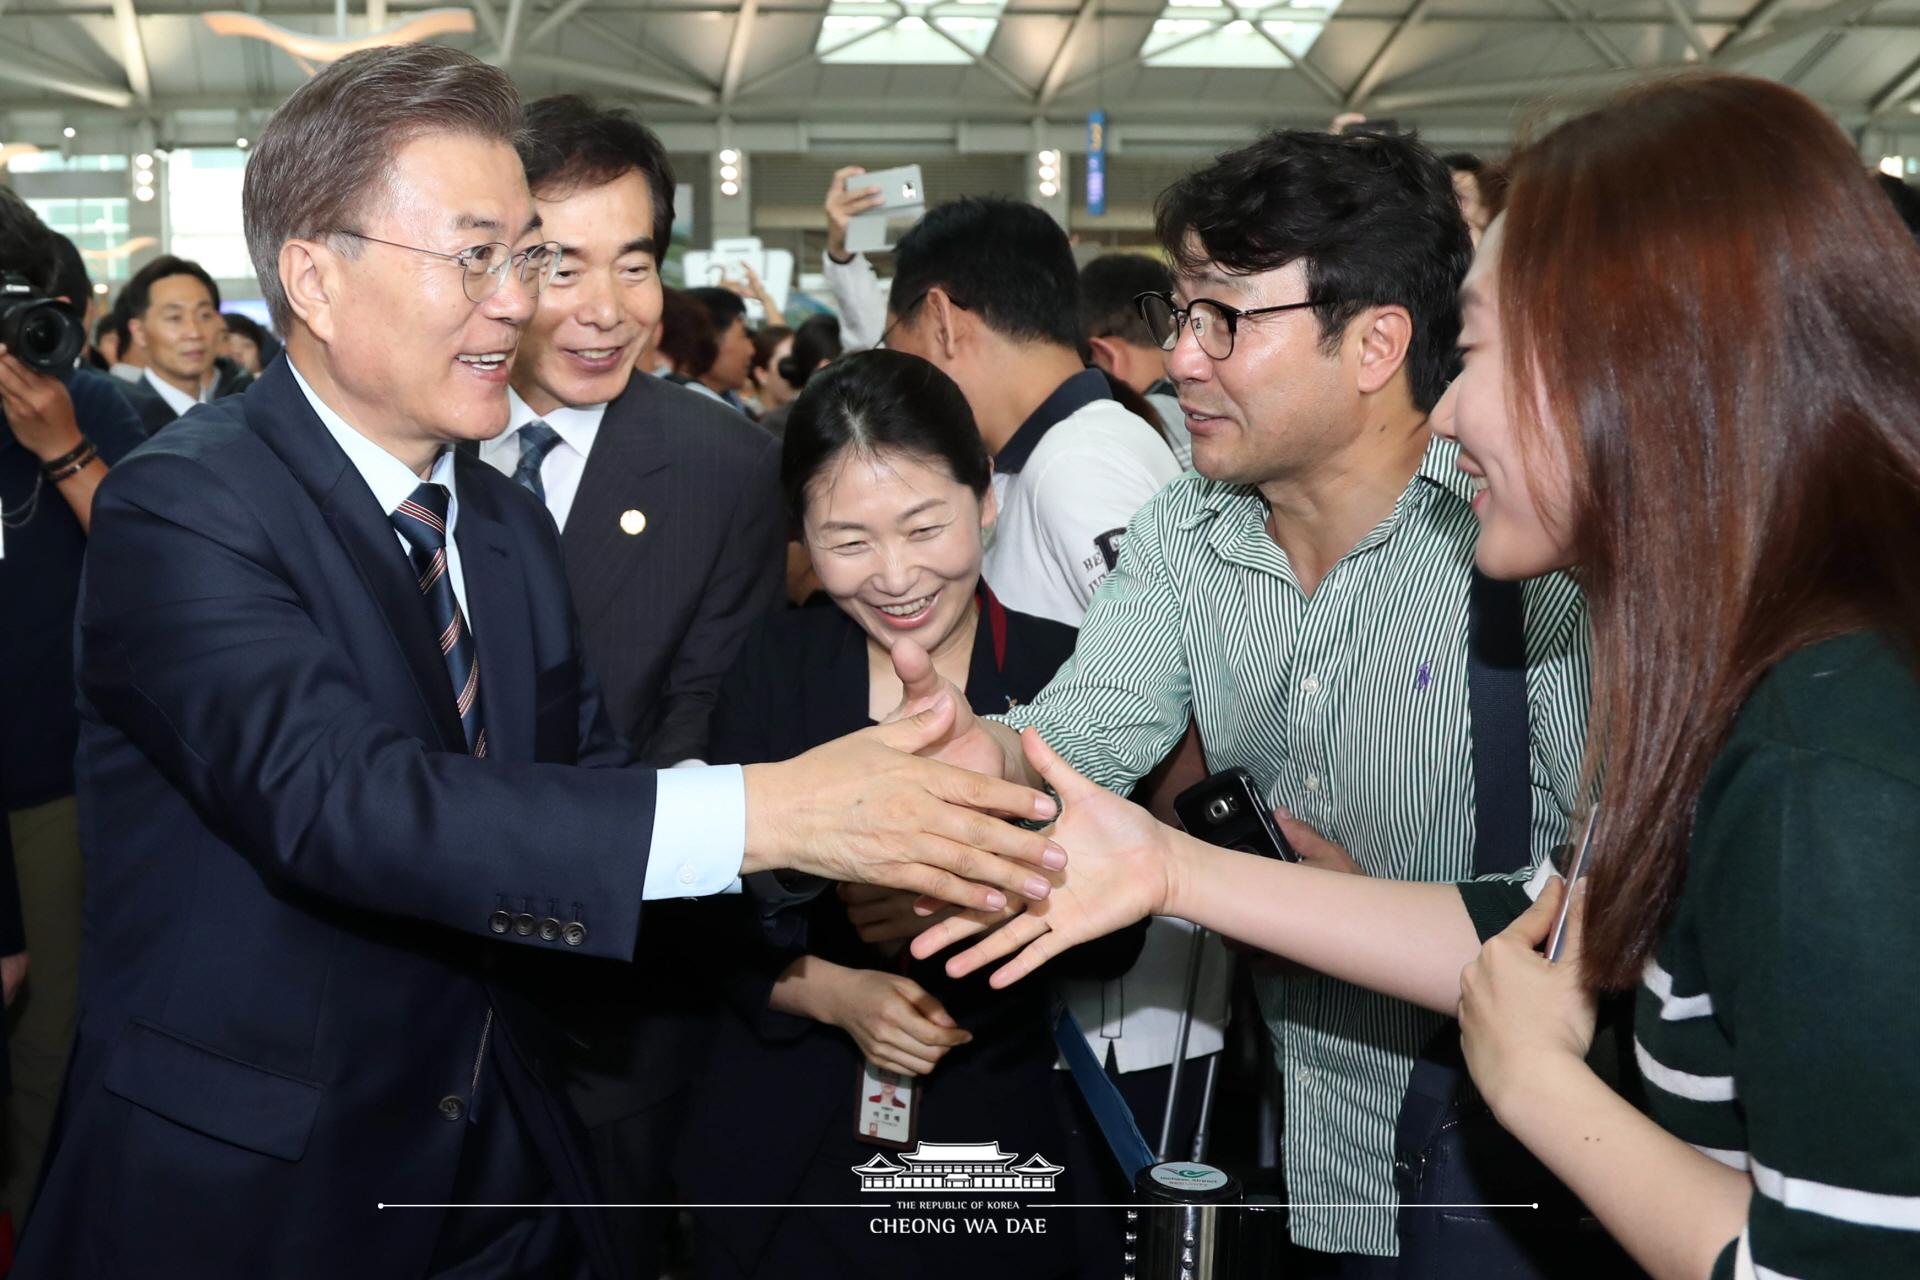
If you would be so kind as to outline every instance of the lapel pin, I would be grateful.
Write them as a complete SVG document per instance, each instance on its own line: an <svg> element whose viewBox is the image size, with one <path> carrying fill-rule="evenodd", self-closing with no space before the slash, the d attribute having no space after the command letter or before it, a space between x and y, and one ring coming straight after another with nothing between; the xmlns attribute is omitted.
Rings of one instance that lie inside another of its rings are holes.
<svg viewBox="0 0 1920 1280"><path fill-rule="evenodd" d="M630 536L636 536L642 533L647 527L647 518L644 512L637 509L628 509L622 513L619 519L619 526L624 533Z"/></svg>

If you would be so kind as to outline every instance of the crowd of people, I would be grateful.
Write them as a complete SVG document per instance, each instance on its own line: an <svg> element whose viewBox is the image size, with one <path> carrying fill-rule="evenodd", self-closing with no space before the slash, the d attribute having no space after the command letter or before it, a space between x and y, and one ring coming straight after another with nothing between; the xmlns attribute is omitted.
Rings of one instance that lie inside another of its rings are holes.
<svg viewBox="0 0 1920 1280"><path fill-rule="evenodd" d="M1061 1052L1084 1047L1161 1155L1274 1146L1290 1277L1902 1275L1920 1269L1912 910L1920 897L1920 248L1841 130L1791 88L1710 72L1639 85L1486 163L1394 129L1273 130L1179 178L1155 202L1154 252L1082 254L1045 210L1001 197L937 203L880 264L846 249L848 224L879 199L837 172L824 203L826 310L788 320L757 280L668 288L675 176L662 143L633 112L563 95L525 104L499 69L431 44L354 53L299 88L254 143L244 183L245 228L271 327L230 311L197 263L163 255L123 286L76 368L42 372L0 349L1 975L10 1007L3 1196L21 1236L14 1275L839 1277L1120 1274L1132 1187ZM883 1149L981 1145L1061 1165L1046 1231L948 1241L874 1229L853 1171ZM1292 857L1216 847L1181 829L1174 798L1231 769L1249 776ZM78 253L0 188L0 266L82 317L94 295ZM1277 1107L1214 1088L1237 1046L1255 1053ZM1524 1182L1537 1214L1422 1214Z"/></svg>

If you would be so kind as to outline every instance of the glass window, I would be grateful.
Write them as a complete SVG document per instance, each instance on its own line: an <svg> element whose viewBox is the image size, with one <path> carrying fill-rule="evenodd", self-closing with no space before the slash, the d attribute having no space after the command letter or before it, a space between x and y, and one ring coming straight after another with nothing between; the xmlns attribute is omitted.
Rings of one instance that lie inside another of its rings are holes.
<svg viewBox="0 0 1920 1280"><path fill-rule="evenodd" d="M1243 0L1230 6L1218 0L1169 0L1141 47L1142 62L1151 67L1183 67L1276 69L1289 67L1310 50L1341 0Z"/></svg>
<svg viewBox="0 0 1920 1280"><path fill-rule="evenodd" d="M1006 0L904 0L898 5L857 0L831 0L814 49L823 62L847 64L964 65L985 52L993 37ZM906 14L893 21L903 8Z"/></svg>
<svg viewBox="0 0 1920 1280"><path fill-rule="evenodd" d="M15 156L7 167L16 173L95 172L126 171L129 166L129 159L125 154L63 155L60 151L44 150L35 154Z"/></svg>
<svg viewBox="0 0 1920 1280"><path fill-rule="evenodd" d="M246 249L242 217L241 189L247 152L234 148L172 150L167 160L167 251L199 263L217 279L253 279L254 270Z"/></svg>
<svg viewBox="0 0 1920 1280"><path fill-rule="evenodd" d="M141 246L129 246L128 200L124 198L35 199L25 201L49 228L68 237L81 251L92 280L112 285L125 280L131 273L129 266L133 251Z"/></svg>

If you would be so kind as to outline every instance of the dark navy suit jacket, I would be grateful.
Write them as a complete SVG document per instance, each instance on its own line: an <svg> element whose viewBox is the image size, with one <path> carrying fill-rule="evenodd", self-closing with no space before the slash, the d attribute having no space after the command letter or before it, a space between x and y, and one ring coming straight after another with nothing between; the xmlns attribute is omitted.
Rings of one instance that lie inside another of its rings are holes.
<svg viewBox="0 0 1920 1280"><path fill-rule="evenodd" d="M519 961L543 952L629 958L635 949L655 795L653 773L631 768L582 661L554 526L533 498L473 458L457 460L458 542L479 660L490 756L470 758L413 571L383 511L279 361L245 395L190 413L112 470L96 500L77 639L83 719L77 783L88 881L79 1025L60 1118L16 1276L421 1276L442 1223L440 1211L375 1206L448 1202L471 1124L502 1121L508 1093L566 1200L591 1200L569 1115L543 1082L549 1053L537 983L515 982Z"/></svg>

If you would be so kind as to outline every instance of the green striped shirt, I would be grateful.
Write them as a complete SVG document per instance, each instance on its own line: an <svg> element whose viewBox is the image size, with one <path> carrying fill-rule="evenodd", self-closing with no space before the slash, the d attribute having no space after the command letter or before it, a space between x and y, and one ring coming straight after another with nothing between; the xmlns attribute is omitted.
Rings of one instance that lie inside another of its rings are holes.
<svg viewBox="0 0 1920 1280"><path fill-rule="evenodd" d="M1110 789L1125 790L1169 754L1191 719L1197 723L1210 770L1245 766L1275 801L1342 846L1373 876L1451 882L1472 874L1473 797L1466 677L1468 595L1476 528L1469 480L1455 469L1458 447L1436 438L1392 513L1337 562L1310 596L1302 592L1284 553L1266 531L1266 506L1257 492L1187 474L1164 489L1134 517L1119 560L1090 605L1074 656L1036 701L1001 718L1015 727L1034 725L1076 768ZM1285 1081L1287 1186L1295 1205L1385 1206L1378 1208L1295 1208L1291 1221L1296 1242L1324 1251L1396 1255L1392 1135L1414 1055L1443 1021L1436 1015L1327 977L1264 978L1260 994ZM1565 839L1583 747L1588 688L1588 644L1584 603L1569 578L1554 575L1525 586L1536 861Z"/></svg>
<svg viewBox="0 0 1920 1280"><path fill-rule="evenodd" d="M1839 1280L1843 1277L1920 1277L1920 1013L1920 952L1913 923L1920 910L1920 686L1904 659L1875 637L1851 635L1808 647L1775 666L1750 695L1699 796L1683 889L1635 998L1634 1051L1649 1110L1664 1128L1720 1162L1749 1173L1753 1184L1747 1227L1718 1257L1713 1280ZM1462 889L1484 934L1495 931L1529 902L1506 886L1466 885Z"/></svg>

